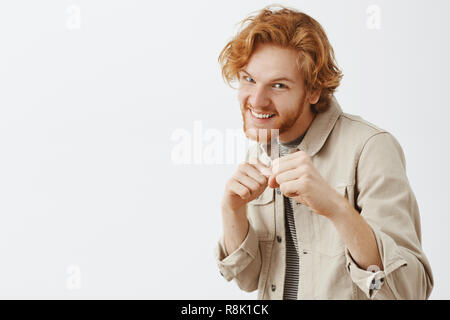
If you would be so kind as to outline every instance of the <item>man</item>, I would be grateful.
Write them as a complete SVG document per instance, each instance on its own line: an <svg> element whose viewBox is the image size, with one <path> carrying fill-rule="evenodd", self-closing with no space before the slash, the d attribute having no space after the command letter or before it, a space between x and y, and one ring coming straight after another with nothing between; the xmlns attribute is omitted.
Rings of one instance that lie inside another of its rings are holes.
<svg viewBox="0 0 450 320"><path fill-rule="evenodd" d="M239 82L238 94L246 136L260 142L248 151L247 157L226 184L222 202L223 234L215 251L220 273L229 281L234 278L241 289L249 292L258 289L258 299L427 299L434 285L430 265L421 247L421 231L418 207L406 175L404 155L400 145L392 135L357 116L343 113L333 94L343 76L335 63L333 50L320 24L304 13L283 7L279 11L267 8L244 20L240 31L225 47L219 57L224 77L229 83L235 80ZM266 150L271 163L265 163L260 156L260 149Z"/></svg>

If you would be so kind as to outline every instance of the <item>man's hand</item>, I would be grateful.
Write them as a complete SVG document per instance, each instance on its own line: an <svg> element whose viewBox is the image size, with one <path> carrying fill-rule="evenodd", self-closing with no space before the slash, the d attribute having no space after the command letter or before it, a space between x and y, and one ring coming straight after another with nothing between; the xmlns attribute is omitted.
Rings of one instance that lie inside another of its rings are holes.
<svg viewBox="0 0 450 320"><path fill-rule="evenodd" d="M247 216L246 204L259 196L266 188L268 184L268 178L271 174L271 169L256 159L252 159L248 162L244 162L239 165L238 169L226 183L224 195L222 201L222 214L224 235L225 249L227 255L237 249L241 244L247 235L249 227Z"/></svg>
<svg viewBox="0 0 450 320"><path fill-rule="evenodd" d="M270 168L266 166L260 161L255 158L248 162L244 162L239 165L238 169L231 178L227 181L222 202L222 207L225 209L231 210L235 212L245 205L247 203L258 197L266 188L268 184L268 177L271 173Z"/></svg>
<svg viewBox="0 0 450 320"><path fill-rule="evenodd" d="M320 174L313 164L310 157L303 151L298 151L277 159L272 162L272 174L269 178L268 184L271 188L275 188L279 187L282 193L286 196L294 199L298 202L303 204L309 207L317 213L326 216L330 216L335 210L337 205L341 203L344 198L338 194L336 190L330 186Z"/></svg>
<svg viewBox="0 0 450 320"><path fill-rule="evenodd" d="M281 191L285 196L293 198L297 201L309 207L317 213L327 217L334 225L341 238L342 238L351 255L360 268L366 269L370 266L376 265L383 271L383 262L380 255L376 239L373 230L361 215L350 204L347 199L338 193L335 189L330 186L320 174L313 164L310 157L303 151L299 151L272 161L272 170L273 174L269 177L268 183L271 188L275 188L279 187Z"/></svg>

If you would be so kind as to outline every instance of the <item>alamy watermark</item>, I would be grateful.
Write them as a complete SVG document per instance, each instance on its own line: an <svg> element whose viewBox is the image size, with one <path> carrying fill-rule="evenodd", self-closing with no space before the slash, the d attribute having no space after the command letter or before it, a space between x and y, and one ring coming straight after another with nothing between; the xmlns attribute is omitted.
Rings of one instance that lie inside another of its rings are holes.
<svg viewBox="0 0 450 320"><path fill-rule="evenodd" d="M251 140L245 135L242 129L228 129L222 130L210 128L205 130L201 121L194 121L192 129L190 130L182 128L175 129L172 133L170 139L174 144L171 150L171 162L176 165L211 165L238 164L244 160L248 149L254 144L259 143L258 158L267 159L269 151L272 153L277 143L279 129L248 129L246 134L257 139ZM249 159L250 163L255 159Z"/></svg>
<svg viewBox="0 0 450 320"><path fill-rule="evenodd" d="M80 290L81 288L81 268L77 265L71 265L66 268L67 277L66 280L66 289L71 291L76 290Z"/></svg>
<svg viewBox="0 0 450 320"><path fill-rule="evenodd" d="M369 30L380 30L381 28L381 10L380 6L374 4L367 7L366 12L367 15L366 26Z"/></svg>
<svg viewBox="0 0 450 320"><path fill-rule="evenodd" d="M77 5L71 5L66 8L67 19L66 20L66 28L71 31L73 30L77 30L81 28L81 8Z"/></svg>

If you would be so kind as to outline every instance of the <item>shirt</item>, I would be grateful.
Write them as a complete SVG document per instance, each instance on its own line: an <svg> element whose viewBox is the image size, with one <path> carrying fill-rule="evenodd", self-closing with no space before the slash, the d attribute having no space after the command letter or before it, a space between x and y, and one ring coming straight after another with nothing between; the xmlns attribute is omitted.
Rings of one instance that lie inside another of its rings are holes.
<svg viewBox="0 0 450 320"><path fill-rule="evenodd" d="M316 213L306 206L297 203L294 208L295 225L300 257L299 280L302 286L298 293L298 299L427 299L433 287L433 277L430 265L422 248L420 216L416 199L407 179L405 157L401 147L393 135L357 116L343 112L334 96L328 110L316 115L299 147L308 154L314 165L328 183L352 205L373 229L384 270L363 270L356 264L334 226L327 218ZM234 279L241 289L250 292L258 289L258 299L282 299L285 274L285 241L278 241L278 237L285 234L284 207L283 196L268 186L261 195L246 205L249 224L248 232L241 246L227 256L222 234L215 248L215 257L221 273L227 281ZM249 148L246 159L257 154L259 145ZM280 154L272 153L270 157L274 159Z"/></svg>
<svg viewBox="0 0 450 320"><path fill-rule="evenodd" d="M286 262L284 286L283 299L288 300L296 300L298 296L298 292L300 284L299 281L299 261L298 242L296 234L294 213L293 209L295 201L291 198L283 196L285 216L285 222ZM304 134L294 140L286 143L280 143L279 148L279 153L281 157L296 151L298 146L303 138ZM279 187L276 192L280 192ZM279 236L278 241L282 240Z"/></svg>

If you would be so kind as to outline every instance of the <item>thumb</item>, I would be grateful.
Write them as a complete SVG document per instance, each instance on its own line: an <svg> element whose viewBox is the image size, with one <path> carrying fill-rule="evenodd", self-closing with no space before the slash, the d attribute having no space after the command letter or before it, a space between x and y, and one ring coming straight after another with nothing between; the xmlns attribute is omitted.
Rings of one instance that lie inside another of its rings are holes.
<svg viewBox="0 0 450 320"><path fill-rule="evenodd" d="M276 176L275 175L271 175L269 178L268 183L269 187L274 188L278 188L279 186L279 185L276 180Z"/></svg>

